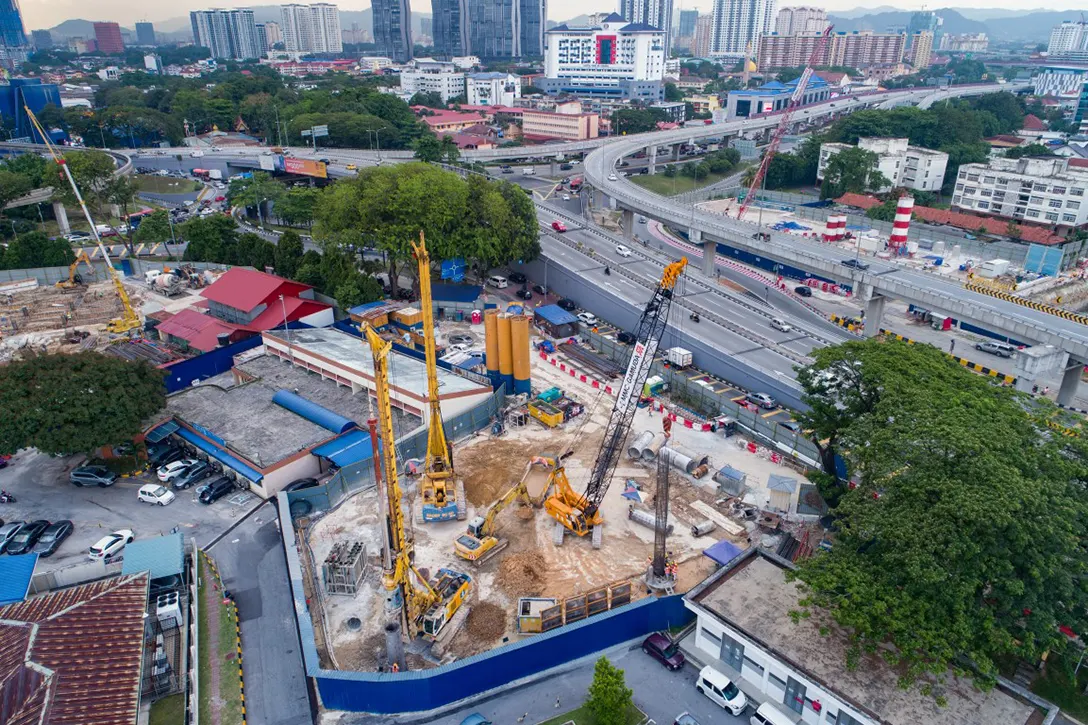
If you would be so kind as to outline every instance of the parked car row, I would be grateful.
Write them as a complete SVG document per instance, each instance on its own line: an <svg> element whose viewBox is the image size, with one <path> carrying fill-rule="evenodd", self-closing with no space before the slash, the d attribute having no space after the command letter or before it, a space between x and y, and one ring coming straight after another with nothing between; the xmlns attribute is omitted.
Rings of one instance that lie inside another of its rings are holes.
<svg viewBox="0 0 1088 725"><path fill-rule="evenodd" d="M151 447L149 451L149 462L157 466L156 477L163 485L148 484L142 487L138 495L140 500L152 504L167 505L175 499L175 495L165 484L176 490L185 490L220 473L223 469L215 462L185 457L185 451L179 447L168 443L161 443ZM198 499L202 504L209 505L236 489L236 482L224 475L220 475L209 482L197 488Z"/></svg>
<svg viewBox="0 0 1088 725"><path fill-rule="evenodd" d="M68 520L52 522L45 520L37 520L28 522L14 521L5 524L0 519L0 553L15 555L31 553L36 553L42 557L50 557L73 531L73 523Z"/></svg>

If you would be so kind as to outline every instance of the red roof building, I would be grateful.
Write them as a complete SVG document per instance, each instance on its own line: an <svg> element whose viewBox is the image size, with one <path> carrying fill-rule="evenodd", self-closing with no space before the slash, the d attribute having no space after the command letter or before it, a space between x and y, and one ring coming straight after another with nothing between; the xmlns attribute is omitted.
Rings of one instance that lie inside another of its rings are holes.
<svg viewBox="0 0 1088 725"><path fill-rule="evenodd" d="M421 120L426 124L437 134L443 133L452 134L485 121L491 121L491 116L485 111L468 113L439 109L433 109L421 106L413 106L412 109Z"/></svg>
<svg viewBox="0 0 1088 725"><path fill-rule="evenodd" d="M132 725L137 722L140 707L141 679L145 642L145 625L149 581L147 573L114 577L41 595L0 608L0 721L8 725Z"/></svg>
<svg viewBox="0 0 1088 725"><path fill-rule="evenodd" d="M314 291L312 287L287 279L250 269L233 267L200 294L208 301L209 313L220 320L257 331L262 331L283 323L283 318L292 321L329 309L329 305L314 300ZM286 312L280 299L281 295L287 307ZM274 314L268 314L273 307L277 308Z"/></svg>
<svg viewBox="0 0 1088 725"><path fill-rule="evenodd" d="M157 326L156 330L163 341L182 347L208 353L220 345L220 335L227 335L223 340L230 344L252 336L256 333L243 327L226 322L192 308L187 308L180 311Z"/></svg>
<svg viewBox="0 0 1088 725"><path fill-rule="evenodd" d="M1024 117L1021 130L1032 132L1044 132L1049 130L1047 123L1033 114L1029 114Z"/></svg>

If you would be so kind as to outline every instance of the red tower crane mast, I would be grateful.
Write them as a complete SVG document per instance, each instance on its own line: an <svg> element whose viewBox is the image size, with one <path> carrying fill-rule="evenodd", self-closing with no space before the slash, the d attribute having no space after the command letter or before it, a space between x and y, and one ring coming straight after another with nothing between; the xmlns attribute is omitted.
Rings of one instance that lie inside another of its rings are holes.
<svg viewBox="0 0 1088 725"><path fill-rule="evenodd" d="M745 214L755 197L755 192L761 185L771 162L789 125L794 112L799 105L816 66L823 55L834 26L829 25L820 38L803 72L800 77L770 141L755 175L738 212L738 220L742 220Z"/></svg>

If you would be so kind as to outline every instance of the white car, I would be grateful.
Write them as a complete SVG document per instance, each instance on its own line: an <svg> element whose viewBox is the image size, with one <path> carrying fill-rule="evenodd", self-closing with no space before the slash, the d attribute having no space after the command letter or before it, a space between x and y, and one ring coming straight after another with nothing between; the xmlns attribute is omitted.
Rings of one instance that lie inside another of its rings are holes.
<svg viewBox="0 0 1088 725"><path fill-rule="evenodd" d="M183 459L166 464L157 470L157 476L160 481L165 483L180 475L192 465L196 462L192 459Z"/></svg>
<svg viewBox="0 0 1088 725"><path fill-rule="evenodd" d="M608 175L608 180L611 181L615 181L618 179L617 178L616 174L612 173Z"/></svg>
<svg viewBox="0 0 1088 725"><path fill-rule="evenodd" d="M175 494L161 485L153 484L145 484L138 490L138 501L165 506L176 500Z"/></svg>
<svg viewBox="0 0 1088 725"><path fill-rule="evenodd" d="M114 532L102 538L89 548L89 558L93 561L108 561L122 553L126 545L134 540L135 536L133 530L123 529Z"/></svg>
<svg viewBox="0 0 1088 725"><path fill-rule="evenodd" d="M780 318L772 318L771 323L771 327L782 332L788 332L792 331L793 327Z"/></svg>
<svg viewBox="0 0 1088 725"><path fill-rule="evenodd" d="M587 312L580 312L577 316L578 319L586 325L595 326L597 325L599 321L593 313Z"/></svg>
<svg viewBox="0 0 1088 725"><path fill-rule="evenodd" d="M571 198L572 197L568 194L563 194L562 196L562 200L565 201L569 201Z"/></svg>
<svg viewBox="0 0 1088 725"><path fill-rule="evenodd" d="M615 249L616 253L621 256L626 258L631 256L632 252L629 248L623 245L617 245Z"/></svg>

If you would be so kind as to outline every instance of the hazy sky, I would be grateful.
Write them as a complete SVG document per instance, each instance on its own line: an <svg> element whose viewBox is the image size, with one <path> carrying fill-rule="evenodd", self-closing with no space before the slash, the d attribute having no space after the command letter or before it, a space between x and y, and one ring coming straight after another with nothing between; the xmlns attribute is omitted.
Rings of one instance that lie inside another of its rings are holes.
<svg viewBox="0 0 1088 725"><path fill-rule="evenodd" d="M186 16L189 11L214 7L246 7L244 3L228 4L221 1L179 0L164 4L138 3L133 0L97 0L91 4L84 0L22 0L21 7L27 29L48 28L68 19L113 20L131 29L137 20L161 21ZM1074 10L1085 5L1077 0L1051 0L1045 8L1025 6L1016 0L950 0L946 6L1020 10L1026 13L1047 9L1062 10ZM548 19L563 20L584 13L614 10L618 4L597 1L588 3L583 0L548 0ZM859 6L858 0L779 0L779 7L791 5L811 5L825 7L830 11L854 9ZM360 10L369 7L369 0L332 0L344 10ZM673 0L687 8L709 11L714 0ZM921 9L925 3L920 0L908 0L893 4L900 10ZM410 0L416 12L430 12L430 0ZM886 0L875 0L867 4L872 7L894 5ZM273 0L255 0L247 5L281 4Z"/></svg>

